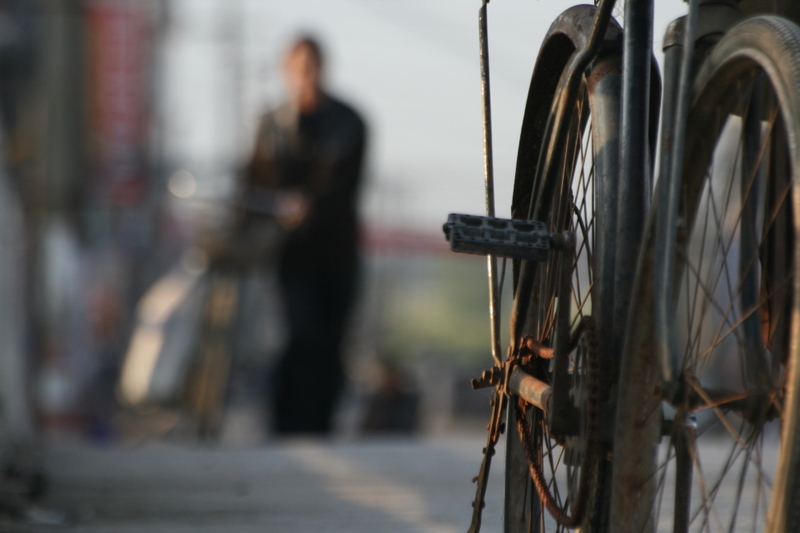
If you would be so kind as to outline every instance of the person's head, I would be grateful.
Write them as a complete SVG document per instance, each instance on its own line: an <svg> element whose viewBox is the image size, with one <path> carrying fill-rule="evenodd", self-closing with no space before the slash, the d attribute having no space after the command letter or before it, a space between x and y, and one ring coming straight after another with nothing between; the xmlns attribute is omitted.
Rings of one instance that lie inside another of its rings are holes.
<svg viewBox="0 0 800 533"><path fill-rule="evenodd" d="M290 103L301 112L309 112L314 110L320 102L322 97L322 79L323 57L321 46L316 39L310 36L304 35L295 39L289 47L285 55L283 67L286 86Z"/></svg>

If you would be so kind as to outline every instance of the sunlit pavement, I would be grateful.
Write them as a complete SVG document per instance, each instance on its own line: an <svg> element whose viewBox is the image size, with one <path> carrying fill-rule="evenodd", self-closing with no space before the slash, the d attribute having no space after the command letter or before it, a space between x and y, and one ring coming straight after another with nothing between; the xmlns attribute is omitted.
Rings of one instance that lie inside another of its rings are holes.
<svg viewBox="0 0 800 533"><path fill-rule="evenodd" d="M43 503L44 510L65 512L69 525L13 524L11 531L38 532L64 531L87 532L278 532L414 532L451 533L467 531L471 516L471 504L475 487L471 482L478 469L485 436L478 433L430 439L382 439L345 442L330 442L307 440L273 441L261 447L229 449L171 447L155 445L127 449L72 447L52 448L46 456L46 469L50 476L50 489ZM501 459L495 463L484 516L486 533L500 530Z"/></svg>

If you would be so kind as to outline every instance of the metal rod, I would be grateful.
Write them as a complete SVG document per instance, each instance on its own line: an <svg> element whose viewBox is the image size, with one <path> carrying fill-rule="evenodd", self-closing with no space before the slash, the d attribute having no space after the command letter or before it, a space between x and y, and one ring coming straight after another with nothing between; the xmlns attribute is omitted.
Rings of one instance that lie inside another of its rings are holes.
<svg viewBox="0 0 800 533"><path fill-rule="evenodd" d="M492 136L491 121L491 104L489 64L487 7L489 0L484 0L479 12L480 67L481 77L481 89L483 101L483 118L484 164L486 211L487 216L494 217L495 213ZM501 367L500 328L500 316L499 293L497 278L497 261L495 256L489 254L487 261L489 292L489 306L491 326L491 344L492 356L496 365Z"/></svg>
<svg viewBox="0 0 800 533"><path fill-rule="evenodd" d="M743 164L738 183L741 195L740 246L738 272L741 286L740 305L742 309L752 309L758 306L760 287L760 278L753 258L758 257L759 251L758 209L764 199L767 165L761 156L763 141L761 124L761 118L765 111L765 86L762 76L753 81L753 87L743 126ZM759 313L754 313L743 320L742 329L743 344L747 354L748 379L753 383L768 383L770 374L769 366L762 338L762 318Z"/></svg>
<svg viewBox="0 0 800 533"><path fill-rule="evenodd" d="M476 496L473 502L473 514L468 533L479 533L482 520L482 512L485 505L485 495L487 488L492 458L495 454L495 448L501 432L502 422L507 404L507 396L498 388L492 401L492 413L488 429L487 443L484 452L484 456L479 473L475 480L477 485L476 490Z"/></svg>
<svg viewBox="0 0 800 533"><path fill-rule="evenodd" d="M569 374L570 356L570 346L572 314L572 276L575 259L575 246L573 240L573 246L560 252L559 270L560 278L558 292L558 304L556 312L555 345L555 353L553 363L553 402L556 408L551 414L548 421L550 431L552 435L565 435L572 434L575 428L574 423L576 419L576 409L570 398L570 390L571 378Z"/></svg>
<svg viewBox="0 0 800 533"><path fill-rule="evenodd" d="M490 96L487 9L488 0L483 0L479 15L480 65L483 102L484 160L486 203L486 216L495 217L491 127L491 100ZM499 435L507 399L500 385L498 385L492 404L492 416L488 429L487 445L484 451L484 457L477 480L476 497L473 503L473 517L468 533L478 533L480 528L485 495L492 458ZM497 260L492 254L487 256L491 329L492 356L497 367L501 367L499 326L500 322L499 307L499 296L497 286Z"/></svg>
<svg viewBox="0 0 800 533"><path fill-rule="evenodd" d="M620 174L617 193L616 229L616 240L619 244L614 251L615 259L613 301L606 301L603 305L610 305L613 310L611 324L605 323L614 333L612 340L612 353L622 353L624 334L636 271L637 258L645 224L645 210L631 207L647 205L647 186L651 172L649 122L653 24L653 0L627 0L625 7L625 26L623 60L622 101L620 140Z"/></svg>
<svg viewBox="0 0 800 533"><path fill-rule="evenodd" d="M658 208L665 207L664 215L659 217L657 231L657 248L661 260L657 261L655 290L656 296L655 312L657 340L663 377L664 381L671 381L680 372L681 360L671 334L672 328L671 310L672 306L675 247L677 232L677 212L680 193L688 113L690 105L690 94L692 78L692 63L697 22L698 0L690 0L684 35L683 56L681 65L674 128L674 143L672 147L670 175L658 177L669 180L666 184L667 198Z"/></svg>
<svg viewBox="0 0 800 533"><path fill-rule="evenodd" d="M696 452L696 423L693 417L684 413L678 413L685 416L680 420L676 418L677 423L673 427L673 443L676 460L675 464L676 476L675 486L673 520L673 533L685 533L689 531L690 520L692 479Z"/></svg>
<svg viewBox="0 0 800 533"><path fill-rule="evenodd" d="M520 397L527 402L546 412L550 412L550 401L552 396L553 388L548 384L528 374L517 366L512 372L510 376L508 386L509 392Z"/></svg>
<svg viewBox="0 0 800 533"><path fill-rule="evenodd" d="M486 212L487 216L495 216L495 206L493 172L493 162L491 116L490 74L489 61L487 8L489 0L484 0L479 13L479 24L481 88L483 107L483 137L484 159L485 193Z"/></svg>

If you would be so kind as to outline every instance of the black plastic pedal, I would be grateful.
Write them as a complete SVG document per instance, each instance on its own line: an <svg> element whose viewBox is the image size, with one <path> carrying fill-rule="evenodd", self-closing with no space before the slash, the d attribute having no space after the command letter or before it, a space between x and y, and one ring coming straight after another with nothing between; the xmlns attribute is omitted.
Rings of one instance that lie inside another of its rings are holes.
<svg viewBox="0 0 800 533"><path fill-rule="evenodd" d="M450 214L443 228L447 239L450 243L451 251L484 255L492 255L532 261L546 261L551 247L551 237L544 223L533 221L516 220L491 217L459 214Z"/></svg>

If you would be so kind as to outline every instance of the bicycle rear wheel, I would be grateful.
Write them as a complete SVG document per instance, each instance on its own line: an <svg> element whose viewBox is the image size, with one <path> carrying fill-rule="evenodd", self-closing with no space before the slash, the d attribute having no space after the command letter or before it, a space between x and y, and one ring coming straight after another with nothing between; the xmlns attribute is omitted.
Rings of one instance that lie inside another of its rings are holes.
<svg viewBox="0 0 800 533"><path fill-rule="evenodd" d="M185 402L194 427L194 436L203 441L213 442L219 439L221 433L226 399L228 392L233 353L231 351L233 328L239 303L239 280L236 273L229 268L216 265L211 269L209 290L203 311L203 321L198 342L198 357L192 369Z"/></svg>
<svg viewBox="0 0 800 533"><path fill-rule="evenodd" d="M658 358L654 356L652 314L654 292L650 281L654 258L654 217L650 220L645 252L642 256L621 381L615 440L612 530L624 533L661 531L779 532L800 531L800 497L798 467L800 444L798 381L800 377L800 316L797 231L800 215L800 28L777 16L752 18L731 29L706 58L697 75L694 102L687 124L687 146L682 168L681 198L671 308L671 336L679 370L672 383L663 384Z"/></svg>
<svg viewBox="0 0 800 533"><path fill-rule="evenodd" d="M520 140L512 217L546 222L549 232L573 232L577 236L574 257L555 252L545 264L515 264L515 300L511 326L512 350L528 341L552 349L559 333L556 321L558 306L570 305L569 332L576 340L570 354L571 403L579 414L578 428L568 437L552 435L544 412L515 397L510 399L506 463L505 532L560 531L580 525L586 533L602 522L606 497L602 492L606 473L595 444L588 442L592 422L586 414L590 401L608 401L603 392L590 385L590 366L600 363L599 372L608 371L599 360L609 332L601 312L603 299L611 300L614 269L602 266L614 260L611 228L616 217L616 196L609 191L618 172L621 65L619 54L622 30L613 22L607 34L605 51L585 73L575 101L558 103L565 96L564 75L559 79L552 74L564 72L572 55L585 37L579 31L581 17L590 22L595 8L582 5L568 10L554 23L542 47L532 81ZM543 381L553 382L552 362L541 355L549 350L541 350L525 364L526 370ZM572 113L563 139L548 137L557 112ZM570 261L571 294L559 303L558 290L565 261ZM532 478L539 476L539 489Z"/></svg>

